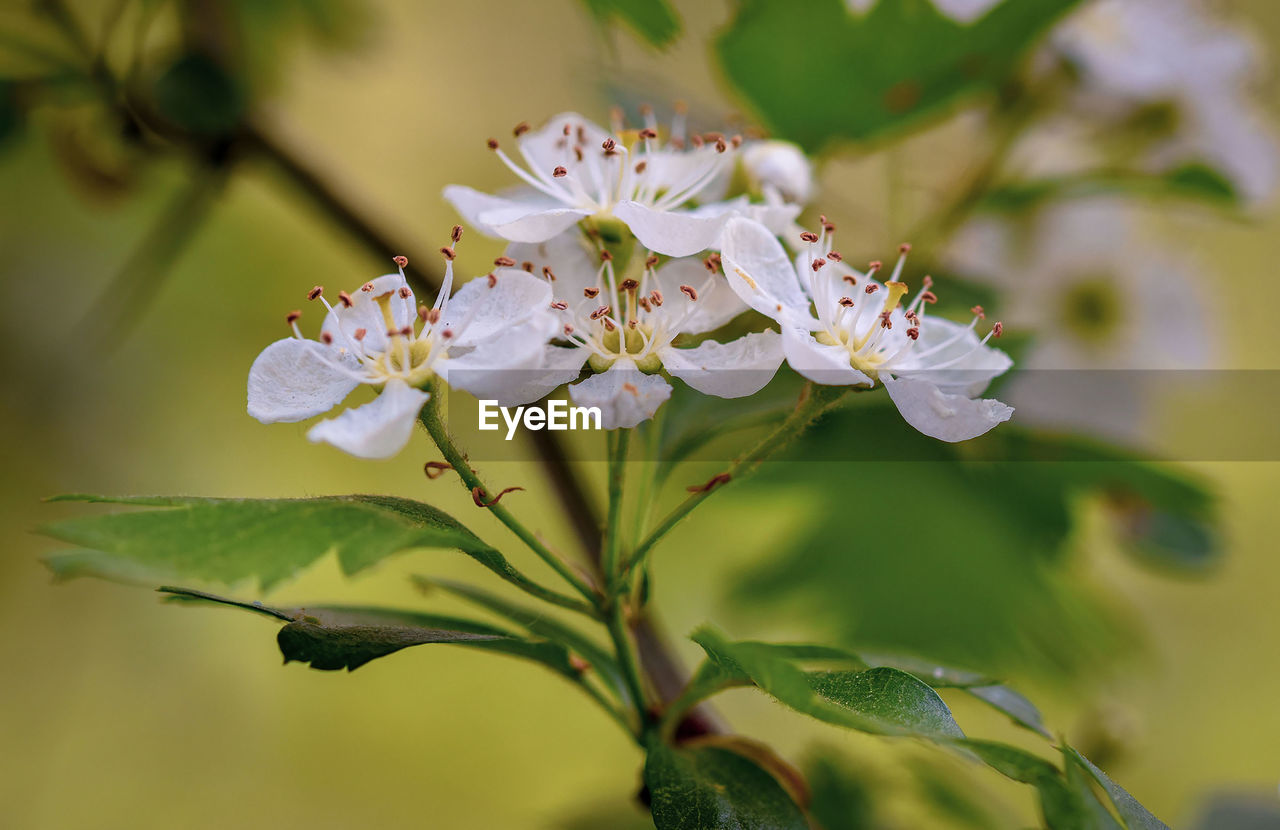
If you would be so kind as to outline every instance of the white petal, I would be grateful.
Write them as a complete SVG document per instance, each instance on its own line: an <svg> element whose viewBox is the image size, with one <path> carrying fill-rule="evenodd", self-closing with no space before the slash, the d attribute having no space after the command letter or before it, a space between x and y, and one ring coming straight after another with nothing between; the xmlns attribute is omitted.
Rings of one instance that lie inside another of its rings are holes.
<svg viewBox="0 0 1280 830"><path fill-rule="evenodd" d="M576 379L588 354L585 349L549 347L544 331L534 324L526 324L507 331L501 336L455 356L451 348L449 357L437 363L437 372L451 387L464 390L478 398L493 399L506 406L522 404L537 400L564 383Z"/></svg>
<svg viewBox="0 0 1280 830"><path fill-rule="evenodd" d="M349 308L340 303L334 305L324 322L322 332L332 335L336 346L351 349L355 348L370 352L384 351L387 346L386 333L389 327L378 299L389 294L388 302L395 328L400 329L408 325L416 313L416 300L411 290L406 298L399 297L400 290L409 288L400 274L390 274L376 278L350 293L353 305ZM357 341L353 335L361 328L366 331L363 340Z"/></svg>
<svg viewBox="0 0 1280 830"><path fill-rule="evenodd" d="M660 405L671 396L672 386L659 375L647 375L640 372L632 361L619 359L607 372L594 375L569 387L570 395L576 405L587 407L598 407L601 412L601 421L603 429L631 428L652 417Z"/></svg>
<svg viewBox="0 0 1280 830"><path fill-rule="evenodd" d="M264 423L297 422L325 412L342 401L360 383L334 366L341 359L336 349L313 341L287 337L271 344L257 357L250 370L248 382L248 414ZM354 360L349 360L349 367L354 367Z"/></svg>
<svg viewBox="0 0 1280 830"><path fill-rule="evenodd" d="M715 330L746 310L746 306L721 277L709 275L702 261L696 258L679 258L668 262L655 271L656 288L664 295L664 303L659 312L669 319L682 318L679 328L680 332L694 334ZM681 284L696 288L698 300L692 300L680 291ZM651 290L647 284L644 289Z"/></svg>
<svg viewBox="0 0 1280 830"><path fill-rule="evenodd" d="M657 253L677 257L688 256L716 246L717 240L729 214L709 215L700 215L687 211L659 211L634 201L622 201L613 208L613 215L625 223L643 246Z"/></svg>
<svg viewBox="0 0 1280 830"><path fill-rule="evenodd" d="M482 234L493 237L501 236L498 232L480 219L482 213L530 207L523 201L484 193L467 186L450 185L445 187L443 193L444 197L462 217L466 222Z"/></svg>
<svg viewBox="0 0 1280 830"><path fill-rule="evenodd" d="M934 0L935 5L941 13L961 23L969 23L979 18L1002 0Z"/></svg>
<svg viewBox="0 0 1280 830"><path fill-rule="evenodd" d="M591 212L566 207L522 206L483 211L480 215L480 221L492 230L492 234L511 241L531 243L545 242L572 227Z"/></svg>
<svg viewBox="0 0 1280 830"><path fill-rule="evenodd" d="M736 398L751 395L763 388L774 376L783 359L780 335L773 331L750 334L725 344L710 340L690 349L669 348L662 351L661 358L666 371L700 392L724 398Z"/></svg>
<svg viewBox="0 0 1280 830"><path fill-rule="evenodd" d="M958 442L979 436L1012 417L1013 408L995 399L971 399L962 395L946 393L928 381L909 379L895 379L884 377L884 384L892 400L905 420L921 433L945 442Z"/></svg>
<svg viewBox="0 0 1280 830"><path fill-rule="evenodd" d="M825 385L860 385L873 386L874 382L869 376L852 367L848 350L845 346L819 344L808 331L792 328L784 328L782 332L782 347L788 364L798 373L807 379Z"/></svg>
<svg viewBox="0 0 1280 830"><path fill-rule="evenodd" d="M812 165L802 150L795 143L779 140L766 140L747 144L740 155L741 162L750 180L759 188L767 185L776 189L787 201L802 204L808 202L814 188Z"/></svg>
<svg viewBox="0 0 1280 830"><path fill-rule="evenodd" d="M440 331L447 329L456 332L449 348L463 348L474 346L501 334L511 327L540 317L545 341L558 326L550 306L552 291L547 281L515 268L503 268L493 271L496 281L491 287L486 277L474 278L462 286L446 304L440 324Z"/></svg>
<svg viewBox="0 0 1280 830"><path fill-rule="evenodd" d="M580 144L585 152L594 151L598 153L604 140L613 137L609 132L578 113L568 112L551 117L542 128L525 132L518 140L521 151L527 158L528 164L543 175L550 175L556 166L570 167L572 147L564 142L564 127L569 127L574 144ZM579 141L579 130L581 128L583 141ZM515 161L526 161L517 157Z"/></svg>
<svg viewBox="0 0 1280 830"><path fill-rule="evenodd" d="M309 431L308 437L311 441L328 443L354 456L371 459L389 458L399 452L408 442L418 415L429 394L398 380L387 381L379 396L373 401L345 411L338 417L320 422Z"/></svg>
<svg viewBox="0 0 1280 830"><path fill-rule="evenodd" d="M744 218L733 218L726 224L721 241L721 252L724 270L731 287L749 306L786 325L810 318L809 301L802 289L795 270L785 251L774 235L760 223Z"/></svg>
<svg viewBox="0 0 1280 830"><path fill-rule="evenodd" d="M518 263L533 262L535 274L541 274L544 267L549 267L555 278L551 285L552 294L557 298L579 302L584 289L596 286L599 263L598 254L594 255L587 248L584 236L575 227L542 243L511 243L505 250L505 255Z"/></svg>
<svg viewBox="0 0 1280 830"><path fill-rule="evenodd" d="M914 345L913 352L922 355L934 348L939 350L921 358L910 354L900 363L894 362L892 372L895 376L919 378L934 384L946 392L964 393L971 396L981 393L992 379L1008 371L1012 367L1013 361L1005 352L988 345L979 345L981 339L967 326L933 316L924 320L919 341ZM942 365L946 368L933 368Z"/></svg>

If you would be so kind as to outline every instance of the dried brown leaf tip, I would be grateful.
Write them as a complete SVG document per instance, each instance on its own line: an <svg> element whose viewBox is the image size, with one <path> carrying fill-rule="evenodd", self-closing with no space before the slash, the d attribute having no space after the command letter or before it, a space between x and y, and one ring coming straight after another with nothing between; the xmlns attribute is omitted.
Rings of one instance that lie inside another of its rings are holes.
<svg viewBox="0 0 1280 830"><path fill-rule="evenodd" d="M717 487L728 483L731 479L731 475L725 471L714 476L702 485L693 485L686 488L689 493L708 493Z"/></svg>

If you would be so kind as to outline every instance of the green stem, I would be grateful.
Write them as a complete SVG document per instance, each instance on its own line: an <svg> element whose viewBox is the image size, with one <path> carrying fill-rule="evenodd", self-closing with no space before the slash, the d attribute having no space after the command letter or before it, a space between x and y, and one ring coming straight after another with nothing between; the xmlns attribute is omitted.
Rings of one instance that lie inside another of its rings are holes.
<svg viewBox="0 0 1280 830"><path fill-rule="evenodd" d="M691 512L726 484L739 479L752 472L757 464L780 449L799 434L849 391L849 387L826 387L807 382L795 408L785 421L745 454L741 456L723 474L729 477L723 483L694 492L662 519L654 529L636 548L623 569L623 574L628 575L643 564L646 557L664 536Z"/></svg>
<svg viewBox="0 0 1280 830"><path fill-rule="evenodd" d="M495 497L470 466L462 453L453 442L440 416L441 387L436 383L430 398L420 414L420 420L447 461L458 474L466 487L474 493L478 487L480 497L489 502ZM505 507L497 503L488 505L488 510L519 538L539 557L594 605L600 600L599 594L576 572L572 566L550 550Z"/></svg>
<svg viewBox="0 0 1280 830"><path fill-rule="evenodd" d="M639 664L624 615L624 606L614 601L607 614L606 624L616 652L617 660L629 693L632 698L640 727L638 734L642 734L648 721L647 704Z"/></svg>
<svg viewBox="0 0 1280 830"><path fill-rule="evenodd" d="M623 501L622 496L631 429L614 430L606 435L609 446L608 493L608 515L604 535L602 567L606 584L611 586L616 575L621 553L622 533L621 518Z"/></svg>

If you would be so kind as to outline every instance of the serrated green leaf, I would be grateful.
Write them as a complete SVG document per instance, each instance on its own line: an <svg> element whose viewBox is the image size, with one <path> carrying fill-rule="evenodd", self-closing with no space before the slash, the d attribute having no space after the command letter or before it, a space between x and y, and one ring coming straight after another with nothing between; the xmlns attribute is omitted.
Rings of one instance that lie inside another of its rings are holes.
<svg viewBox="0 0 1280 830"><path fill-rule="evenodd" d="M681 33L681 20L673 6L666 0L582 0L588 11L602 28L620 19L651 45L657 48L664 48L674 42Z"/></svg>
<svg viewBox="0 0 1280 830"><path fill-rule="evenodd" d="M205 592L173 587L160 588L174 601L219 604L243 609L286 622L276 639L286 662L299 661L321 670L355 669L371 660L388 655L407 647L433 643L449 643L498 652L535 661L571 679L578 679L564 648L556 643L527 640L495 626L461 618L404 610L359 606L322 605L286 608L227 598Z"/></svg>
<svg viewBox="0 0 1280 830"><path fill-rule="evenodd" d="M653 820L657 830L808 830L809 825L802 811L775 777L749 758L721 746L692 746L676 748L652 739L648 742L644 779L650 794Z"/></svg>
<svg viewBox="0 0 1280 830"><path fill-rule="evenodd" d="M379 495L334 496L303 499L226 499L183 497L114 497L67 495L53 500L107 503L165 508L71 518L44 526L40 531L54 538L121 559L170 578L201 579L227 584L255 578L265 592L332 550L345 574L355 574L394 554L420 547L457 548L507 581L540 598L578 610L584 603L545 589L520 573L498 552L450 516L431 506L411 500ZM110 572L99 559L100 576Z"/></svg>
<svg viewBox="0 0 1280 830"><path fill-rule="evenodd" d="M932 688L908 673L884 667L858 671L806 672L765 643L733 643L711 627L702 627L692 637L722 669L731 674L744 676L765 692L796 711L829 723L876 734L913 736L940 739L964 737L947 706Z"/></svg>
<svg viewBox="0 0 1280 830"><path fill-rule="evenodd" d="M972 25L962 25L941 14L929 0L878 0L865 15L852 12L843 0L814 0L799 11L794 5L767 0L740 0L735 18L718 37L714 47L726 76L774 133L816 151L838 140L869 141L914 127L962 99L994 89L1007 80L1038 36L1078 0L1017 0L1001 3Z"/></svg>

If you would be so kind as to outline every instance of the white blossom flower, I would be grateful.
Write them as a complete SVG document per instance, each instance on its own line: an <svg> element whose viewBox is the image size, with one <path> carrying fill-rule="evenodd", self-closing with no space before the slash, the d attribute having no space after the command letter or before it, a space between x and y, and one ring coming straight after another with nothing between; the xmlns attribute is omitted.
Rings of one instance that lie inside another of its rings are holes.
<svg viewBox="0 0 1280 830"><path fill-rule="evenodd" d="M994 6L999 4L1002 0L931 0L940 13L961 23L969 23L981 17ZM848 7L859 14L864 13L880 0L846 0Z"/></svg>
<svg viewBox="0 0 1280 830"><path fill-rule="evenodd" d="M304 338L297 325L300 310L287 315L295 335L272 343L254 360L248 379L248 413L263 423L298 422L330 410L358 386L369 385L380 391L376 399L314 425L307 436L363 458L390 458L409 441L416 418L430 394L422 390L435 375L447 382L455 374L500 387L504 374L535 366L556 323L549 309L551 291L545 282L517 269L505 268L466 283L451 298L453 249L446 248L446 275L433 307L418 306L403 274L403 258L396 259L402 271L375 278L353 293L339 292L337 305L331 305L318 285L307 296L321 301L328 310L318 341ZM496 393L494 388L462 386L484 396Z"/></svg>
<svg viewBox="0 0 1280 830"><path fill-rule="evenodd" d="M771 226L780 227L792 221L801 208L788 204L752 206L746 198L690 206L730 169L741 139L717 134L686 136L682 113L678 114L665 143L650 110L645 110L646 126L638 131L612 134L575 113L560 114L536 131L521 123L514 131L517 146L526 168L516 162L491 138L488 146L527 186L505 195L492 195L456 184L445 187L445 198L482 233L516 242L535 243L547 241L583 221L606 230L621 223L648 249L669 256L688 256L713 247L724 223L730 216L748 211Z"/></svg>
<svg viewBox="0 0 1280 830"><path fill-rule="evenodd" d="M801 148L791 142L771 139L758 141L748 141L741 150L741 164L752 187L760 191L767 204L793 203L802 205L808 203L815 188L812 164Z"/></svg>
<svg viewBox="0 0 1280 830"><path fill-rule="evenodd" d="M662 371L703 393L729 399L755 394L770 381L783 359L779 335L772 331L751 333L725 344L708 340L690 348L676 342L679 336L712 332L747 309L714 270L718 259L677 258L660 266L656 254L636 262L635 277L618 278L610 255L590 252L576 229L542 244L515 244L506 253L511 260L529 263L548 278L565 345L548 345L540 371L524 373L529 381L517 394L526 402L540 398L559 385L577 379L585 365L593 374L568 388L571 397L579 406L599 406L605 429L632 427L651 417L673 391Z"/></svg>
<svg viewBox="0 0 1280 830"><path fill-rule="evenodd" d="M1099 0L1085 5L1055 30L1051 43L1079 69L1086 95L1077 105L1094 113L1118 108L1121 117L1133 109L1170 105L1175 108L1173 132L1152 148L1145 162L1158 171L1197 161L1222 172L1245 199L1256 204L1272 194L1279 176L1275 135L1247 96L1257 70L1256 49L1247 37L1217 20L1200 0Z"/></svg>
<svg viewBox="0 0 1280 830"><path fill-rule="evenodd" d="M959 230L945 253L946 263L957 273L1000 289L1010 325L1036 333L1035 340L1022 362L1023 371L1006 386L1006 394L1024 417L1042 425L1087 429L1116 440L1141 440L1145 415L1160 383L1157 370L1195 370L1209 367L1216 351L1209 291L1202 272L1140 240L1134 210L1115 200L1096 198L1056 203L1039 211L1029 222L1016 223L995 217L974 218Z"/></svg>
<svg viewBox="0 0 1280 830"><path fill-rule="evenodd" d="M749 306L779 322L786 362L801 375L823 385L883 385L905 420L920 432L943 441L960 441L979 436L1010 417L1013 409L994 399L973 399L995 377L1007 371L1013 363L1006 354L986 344L1002 331L999 322L980 340L975 330L984 313L975 307L973 321L966 326L926 315L928 305L935 301L927 277L924 288L904 308L902 301L909 289L899 280L909 246L905 246L889 280L882 284L874 279L881 263L872 263L866 274L848 266L838 252L831 249L832 226L825 226L821 234L805 233L806 248L792 262L779 242L765 227L744 218L729 221L722 240L723 267L732 287Z"/></svg>

